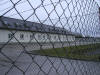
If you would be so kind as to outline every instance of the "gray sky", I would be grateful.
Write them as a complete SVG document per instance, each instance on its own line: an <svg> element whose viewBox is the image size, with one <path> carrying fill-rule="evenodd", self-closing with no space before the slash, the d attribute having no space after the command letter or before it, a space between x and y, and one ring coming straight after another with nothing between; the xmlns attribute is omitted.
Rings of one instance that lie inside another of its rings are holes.
<svg viewBox="0 0 100 75"><path fill-rule="evenodd" d="M98 4L100 7L100 0L95 0Z"/></svg>
<svg viewBox="0 0 100 75"><path fill-rule="evenodd" d="M82 8L85 7L85 2L86 2L86 0L80 0L80 2L77 4L77 7L75 3L75 1L77 1L77 0L67 0L67 3L66 3L66 1L63 0L61 0L61 2L60 2L62 5L64 9L66 8L65 15L66 15L66 17L70 17L70 16L76 16L77 14L80 14L81 15L81 12L80 13L78 13L78 11L77 10L79 10L81 8L83 13L84 12L84 14L87 14L86 11ZM18 12L20 12L20 13L22 16L25 19L31 15L34 11L31 7L27 1L27 0L22 0L18 3L18 5L16 5L16 8L18 10ZM32 5L34 7L34 9L36 9L35 13L36 13L36 15L39 17L40 20L43 20L46 19L48 17L48 15L42 5L41 5L41 0L29 0ZM59 2L59 0L52 0L50 1L50 0L43 0L44 1L43 4L49 14L54 9L54 6L51 4L51 1L53 2L54 5L58 4L55 9L60 17L63 12L62 8L61 8L60 4L56 2ZM4 14L8 10L11 9L13 7L13 4L10 2L10 0L3 0L0 2L0 15ZM20 18L19 14L16 12L16 10L14 9L9 12L7 14L5 14L5 16L9 16L9 17L16 17L16 18ZM56 13L55 13L55 11L52 12L50 15L50 17L52 19L55 19L58 18ZM80 6L81 3L81 1L84 1L84 3L83 6ZM12 0L15 3L20 0ZM34 17L34 20L36 20L36 18L35 18L36 16L34 14L32 18ZM68 7L68 4L67 3L70 3L70 5L69 5L69 9L65 7ZM97 0L99 4L100 3L99 0ZM73 1L73 5L72 2L70 3L70 1ZM88 1L93 1L93 0L88 0ZM85 8L86 10L88 10L88 8ZM88 7L89 4L87 4L87 7ZM70 12L73 12L71 15ZM65 17L62 15L62 18ZM74 9L75 13L73 12ZM39 5L41 5L40 7ZM76 7L75 9L74 7ZM74 7L73 7L74 4ZM40 12L40 11L42 11ZM79 0L78 0L79 1ZM80 3L80 4L79 3ZM91 5L90 5L91 6ZM84 11L83 10L84 10Z"/></svg>
<svg viewBox="0 0 100 75"><path fill-rule="evenodd" d="M14 18L23 19L19 16L21 15L24 19L27 19L31 14L32 16L27 20L34 22L32 21L37 22L39 22L40 19L44 24L53 25L55 25L60 27L64 26L67 29L73 31L81 32L88 35L91 34L95 34L96 31L93 30L98 30L94 28L96 28L98 24L96 23L94 27L92 22L98 22L98 18L99 20L98 16L97 18L98 14L91 14L89 13L96 13L98 10L97 5L92 1L94 0L88 0L88 2L90 2L86 4L86 2L87 0L61 0L61 2L58 1L60 0L42 0L44 1L41 5L41 0L29 0L29 1L33 7L35 10L36 8L35 14L33 14L34 11L27 1L28 0L21 0L16 7L17 11L21 14L20 15L17 13L15 9L13 9L5 14L4 16L6 16ZM0 15L2 15L7 11L13 7L13 5L10 1L10 0L3 0L1 1L0 2ZM66 14L63 14L63 11L60 5L60 4L60 2L63 8L64 9L66 9L64 13ZM12 0L15 3L20 0ZM100 0L96 0L98 4L100 4ZM55 13L54 8L55 5L57 5L55 9L56 11ZM52 5L51 1L53 2L54 6ZM53 24L52 24L50 20L51 19L53 23ZM59 17L57 16L60 16L60 20L59 22ZM48 14L50 14L49 17L48 19ZM78 1L77 5L76 2L76 1ZM91 15L87 15L85 14L89 14ZM86 15L85 17L82 15ZM81 10L81 11L78 10L82 9ZM37 14L38 18L36 16ZM94 21L91 20L94 19ZM68 5L69 2L69 7ZM67 3L65 2L67 1ZM45 10L44 8L45 6ZM66 19L65 17L66 15ZM84 20L85 18L85 22ZM92 31L93 31L94 31L93 33ZM83 6L80 6L81 5ZM39 17L39 20L38 19ZM82 25L83 24L85 25Z"/></svg>

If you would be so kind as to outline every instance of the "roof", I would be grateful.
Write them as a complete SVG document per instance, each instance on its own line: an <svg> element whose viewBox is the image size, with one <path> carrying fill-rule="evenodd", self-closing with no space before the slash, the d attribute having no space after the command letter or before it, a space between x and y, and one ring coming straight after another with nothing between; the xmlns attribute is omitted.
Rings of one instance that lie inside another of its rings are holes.
<svg viewBox="0 0 100 75"><path fill-rule="evenodd" d="M72 32L73 35L77 37L83 37L83 35L82 34L77 32L76 34L76 32Z"/></svg>
<svg viewBox="0 0 100 75"><path fill-rule="evenodd" d="M40 23L33 22L21 20L13 18L5 17L1 17L0 20L0 29L9 29L14 30L27 31L41 32L46 33L51 33L55 34L53 33L58 34L66 34L73 35L72 32L69 31L63 28L53 26L47 25Z"/></svg>

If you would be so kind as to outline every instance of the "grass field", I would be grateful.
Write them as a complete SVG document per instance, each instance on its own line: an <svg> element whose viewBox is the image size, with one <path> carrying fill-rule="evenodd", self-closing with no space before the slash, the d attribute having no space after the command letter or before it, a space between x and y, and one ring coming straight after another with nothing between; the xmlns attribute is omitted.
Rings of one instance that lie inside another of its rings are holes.
<svg viewBox="0 0 100 75"><path fill-rule="evenodd" d="M99 61L99 59L100 55L98 54L92 55L88 55L88 53L92 51L97 51L95 50L100 49L100 44L91 44L87 45L84 45L72 46L60 48L55 48L49 49L39 50L31 51L32 54L34 54L46 56L60 57L63 58L75 59L84 60L88 60Z"/></svg>

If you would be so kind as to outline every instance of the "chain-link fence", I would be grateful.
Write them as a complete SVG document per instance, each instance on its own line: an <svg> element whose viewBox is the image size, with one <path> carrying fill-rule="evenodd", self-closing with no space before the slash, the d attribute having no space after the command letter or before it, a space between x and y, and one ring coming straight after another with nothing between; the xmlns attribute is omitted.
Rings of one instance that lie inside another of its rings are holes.
<svg viewBox="0 0 100 75"><path fill-rule="evenodd" d="M99 14L100 16L99 8L98 4L93 0L1 0L0 3L0 75L100 75L100 36L99 38L100 34L99 27L100 21Z"/></svg>

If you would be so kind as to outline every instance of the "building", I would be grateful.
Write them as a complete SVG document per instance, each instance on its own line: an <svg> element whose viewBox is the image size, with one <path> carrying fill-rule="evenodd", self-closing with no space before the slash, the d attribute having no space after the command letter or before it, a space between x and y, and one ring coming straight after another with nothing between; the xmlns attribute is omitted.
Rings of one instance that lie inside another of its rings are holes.
<svg viewBox="0 0 100 75"><path fill-rule="evenodd" d="M17 19L5 17L1 17L0 20L0 43L4 43L10 41L10 43L23 42L23 43L32 42L32 43L39 42L60 42L60 41L64 42L71 41L75 41L75 35L70 32L67 30L63 28L53 26L41 24L42 23L38 23L27 21L25 21Z"/></svg>

